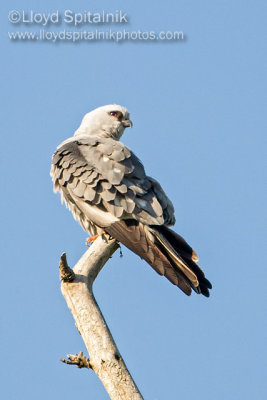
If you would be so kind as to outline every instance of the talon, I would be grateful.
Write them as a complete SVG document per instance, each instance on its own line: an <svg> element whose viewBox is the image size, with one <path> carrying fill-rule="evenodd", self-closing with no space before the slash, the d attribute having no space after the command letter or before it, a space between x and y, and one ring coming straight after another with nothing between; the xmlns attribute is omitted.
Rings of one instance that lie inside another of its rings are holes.
<svg viewBox="0 0 267 400"><path fill-rule="evenodd" d="M93 242L100 236L102 235L97 234L99 235L95 235L86 239L86 244L88 245Z"/></svg>
<svg viewBox="0 0 267 400"><path fill-rule="evenodd" d="M103 229L101 233L90 237L86 239L86 244L88 245L95 241L98 237L102 236L103 239L105 239L105 235L108 235L109 236L108 240L110 240L114 238L109 234L106 233Z"/></svg>

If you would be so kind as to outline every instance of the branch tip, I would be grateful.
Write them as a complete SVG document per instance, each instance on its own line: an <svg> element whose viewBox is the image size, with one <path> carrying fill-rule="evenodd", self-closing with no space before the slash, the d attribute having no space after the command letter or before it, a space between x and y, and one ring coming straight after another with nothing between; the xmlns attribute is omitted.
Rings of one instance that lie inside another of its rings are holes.
<svg viewBox="0 0 267 400"><path fill-rule="evenodd" d="M68 266L66 257L66 253L63 253L61 256L59 265L60 273L60 280L64 282L73 282L73 281L75 278L75 274L72 269Z"/></svg>

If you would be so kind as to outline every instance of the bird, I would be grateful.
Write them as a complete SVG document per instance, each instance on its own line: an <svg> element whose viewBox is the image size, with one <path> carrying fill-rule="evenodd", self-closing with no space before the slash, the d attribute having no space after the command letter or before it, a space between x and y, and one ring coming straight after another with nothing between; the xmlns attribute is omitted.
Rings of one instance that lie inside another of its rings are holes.
<svg viewBox="0 0 267 400"><path fill-rule="evenodd" d="M55 192L59 192L63 201L83 228L93 239L104 233L115 239L145 260L157 273L165 277L173 284L180 288L186 295L190 295L192 290L209 298L209 290L213 287L197 263L198 259L197 254L185 240L171 228L175 223L174 206L165 193L159 182L146 174L143 164L139 159L120 139L125 129L133 125L127 108L116 104L111 104L96 108L85 115L79 127L72 137L62 142L57 148L52 157L51 175Z"/></svg>

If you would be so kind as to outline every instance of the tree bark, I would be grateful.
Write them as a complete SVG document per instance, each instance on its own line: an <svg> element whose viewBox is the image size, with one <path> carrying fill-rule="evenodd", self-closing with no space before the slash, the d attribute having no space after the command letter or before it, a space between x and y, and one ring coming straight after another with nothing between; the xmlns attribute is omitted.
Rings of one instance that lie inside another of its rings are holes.
<svg viewBox="0 0 267 400"><path fill-rule="evenodd" d="M143 398L133 380L123 360L107 325L95 299L92 288L95 279L102 268L111 256L118 249L118 244L114 239L110 239L106 236L102 235L94 242L77 263L73 269L74 275L67 267L65 254L61 258L60 269L62 281L61 288L62 293L74 318L76 326L83 339L90 356L89 365L94 371L102 382L111 400L141 400Z"/></svg>

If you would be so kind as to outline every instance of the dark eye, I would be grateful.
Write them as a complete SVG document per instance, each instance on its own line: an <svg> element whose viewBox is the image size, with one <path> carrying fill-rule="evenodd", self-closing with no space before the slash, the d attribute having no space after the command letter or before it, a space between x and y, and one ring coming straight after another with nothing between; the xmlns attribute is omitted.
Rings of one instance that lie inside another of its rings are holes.
<svg viewBox="0 0 267 400"><path fill-rule="evenodd" d="M118 117L118 113L114 111L115 112L110 112L110 115L116 117Z"/></svg>

